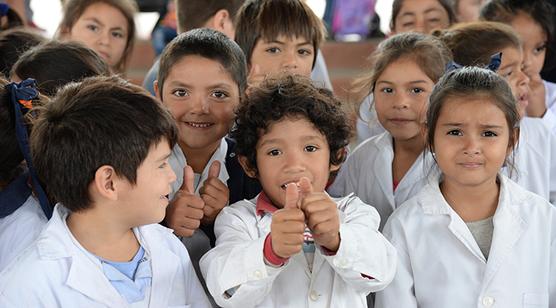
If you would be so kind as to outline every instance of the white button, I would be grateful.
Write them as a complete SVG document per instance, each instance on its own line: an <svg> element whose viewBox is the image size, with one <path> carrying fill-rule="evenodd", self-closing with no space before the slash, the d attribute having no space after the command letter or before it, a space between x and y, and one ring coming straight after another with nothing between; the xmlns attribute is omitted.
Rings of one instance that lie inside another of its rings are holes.
<svg viewBox="0 0 556 308"><path fill-rule="evenodd" d="M482 300L482 304L486 307L491 307L494 303L495 302L494 298L493 298L489 296L484 296Z"/></svg>
<svg viewBox="0 0 556 308"><path fill-rule="evenodd" d="M313 289L310 293L309 298L313 301L317 301L319 297L318 293L314 290Z"/></svg>
<svg viewBox="0 0 556 308"><path fill-rule="evenodd" d="M253 274L255 278L262 278L262 272L259 270L255 270Z"/></svg>

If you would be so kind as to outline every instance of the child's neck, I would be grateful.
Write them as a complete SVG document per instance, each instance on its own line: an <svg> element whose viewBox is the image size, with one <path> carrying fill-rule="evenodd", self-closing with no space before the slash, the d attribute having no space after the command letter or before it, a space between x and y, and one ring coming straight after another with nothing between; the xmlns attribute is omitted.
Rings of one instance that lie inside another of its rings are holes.
<svg viewBox="0 0 556 308"><path fill-rule="evenodd" d="M140 246L138 241L130 227L122 226L117 219L110 215L106 216L92 209L81 212L72 213L68 216L66 221L69 229L78 242L88 251L93 254L107 260L121 262L126 262L132 260Z"/></svg>
<svg viewBox="0 0 556 308"><path fill-rule="evenodd" d="M469 186L459 185L456 183L452 183L449 181L443 181L440 185L441 192L447 202L462 219L464 222L471 222L485 219L493 216L498 205L500 186L498 182L495 180L492 182L477 186Z"/></svg>
<svg viewBox="0 0 556 308"><path fill-rule="evenodd" d="M194 172L198 174L201 174L220 144L220 140L211 145L204 148L198 149L193 148L189 147L182 142L178 142L180 147L184 153L185 157L186 157L187 165L191 166Z"/></svg>
<svg viewBox="0 0 556 308"><path fill-rule="evenodd" d="M411 167L415 162L424 149L424 143L423 138L416 137L409 140L397 141L399 140L393 140L394 154L394 158L392 164L392 170L393 180L399 183L404 176Z"/></svg>

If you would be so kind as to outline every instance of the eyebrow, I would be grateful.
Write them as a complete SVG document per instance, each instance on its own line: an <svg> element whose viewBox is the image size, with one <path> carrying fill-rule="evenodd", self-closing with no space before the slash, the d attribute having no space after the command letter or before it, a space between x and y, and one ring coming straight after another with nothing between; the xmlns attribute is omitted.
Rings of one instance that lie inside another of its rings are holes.
<svg viewBox="0 0 556 308"><path fill-rule="evenodd" d="M215 83L217 84L212 84L207 86L206 88L231 88L232 86L228 84L224 83ZM178 80L172 80L172 81L168 83L172 86L189 87L191 86Z"/></svg>
<svg viewBox="0 0 556 308"><path fill-rule="evenodd" d="M509 63L499 68L499 70L503 70L508 68L512 66L514 66L518 64L517 61L516 61Z"/></svg>
<svg viewBox="0 0 556 308"><path fill-rule="evenodd" d="M267 44L271 44L273 43L282 45L286 45L286 43L282 41L280 41L276 39L270 41L266 41ZM313 46L311 45L313 44L308 41L304 41L301 43L295 45L298 46L309 45Z"/></svg>
<svg viewBox="0 0 556 308"><path fill-rule="evenodd" d="M504 127L500 125L486 124L481 124L479 125L481 128L488 129L501 129ZM465 125L461 123L454 122L452 123L445 123L441 124L442 126L447 127L460 127L465 126Z"/></svg>
<svg viewBox="0 0 556 308"><path fill-rule="evenodd" d="M92 21L99 24L100 25L104 27L105 26L101 21L94 17L86 17L88 18L84 18L84 20ZM117 30L126 31L123 28L118 26L118 27L109 28L112 30Z"/></svg>
<svg viewBox="0 0 556 308"><path fill-rule="evenodd" d="M169 153L160 158L155 161L159 162L157 161L163 161L167 159L171 156L172 153L170 151Z"/></svg>
<svg viewBox="0 0 556 308"><path fill-rule="evenodd" d="M415 81L411 81L403 84L411 84L409 85L418 84L422 84L422 83L426 84L428 82L424 80L413 80ZM396 83L386 80L379 80L377 83L377 85L382 83L389 84L394 84Z"/></svg>

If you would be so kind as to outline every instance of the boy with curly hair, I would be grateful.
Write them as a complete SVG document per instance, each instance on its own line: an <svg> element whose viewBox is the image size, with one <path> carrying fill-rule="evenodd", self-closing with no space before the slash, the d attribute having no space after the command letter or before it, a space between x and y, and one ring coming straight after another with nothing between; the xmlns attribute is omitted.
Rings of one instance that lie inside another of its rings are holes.
<svg viewBox="0 0 556 308"><path fill-rule="evenodd" d="M216 246L201 259L201 268L209 289L217 304L226 307L258 306L263 307L307 307L312 304L321 307L367 307L365 297L369 292L381 290L391 281L395 273L396 253L391 244L378 232L379 216L375 210L352 195L336 199L329 197L324 190L331 172L337 169L345 157L344 147L348 144L350 131L339 101L327 90L314 87L308 78L290 75L275 79L268 79L252 90L237 112L236 127L230 135L236 140L239 160L246 173L260 181L264 191L253 199L240 201L223 209L215 221Z"/></svg>

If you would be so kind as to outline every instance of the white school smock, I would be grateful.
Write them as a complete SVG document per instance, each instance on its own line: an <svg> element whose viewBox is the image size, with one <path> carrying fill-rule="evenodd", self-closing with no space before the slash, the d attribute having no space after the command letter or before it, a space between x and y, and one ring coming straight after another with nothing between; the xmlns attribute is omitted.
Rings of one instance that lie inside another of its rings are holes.
<svg viewBox="0 0 556 308"><path fill-rule="evenodd" d="M393 141L391 136L388 132L384 133L366 140L353 151L342 166L338 175L327 191L333 196L339 196L354 193L365 203L371 205L376 208L380 215L381 220L380 229L381 230L392 212L404 202L419 192L426 183L429 174L433 172L435 164L431 154L426 150L418 157L399 183L394 192L393 185L392 165L394 157Z"/></svg>
<svg viewBox="0 0 556 308"><path fill-rule="evenodd" d="M292 308L315 307L350 308L367 307L365 296L370 292L381 290L390 282L395 273L396 252L390 244L378 231L379 217L376 211L352 195L341 199L335 199L339 210L341 244L335 255L326 257L317 245L314 256L313 271L310 272L303 252L293 255L283 267L274 267L265 265L263 253L264 241L271 228L271 214L257 215L256 210L257 198L237 202L223 209L215 222L215 231L217 238L216 246L201 259L201 268L209 289L217 304L224 307L269 307ZM225 297L224 292L239 286L230 298ZM364 278L361 273L369 275L375 279Z"/></svg>
<svg viewBox="0 0 556 308"><path fill-rule="evenodd" d="M53 216L37 240L0 274L0 307L119 307L131 307L112 285L104 274L100 260L93 256L74 240L65 222L68 211L59 204L55 207ZM148 306L142 307L211 307L196 276L185 248L173 234L171 230L157 224L152 224L132 229L147 255L151 257L152 282L148 292L149 297Z"/></svg>
<svg viewBox="0 0 556 308"><path fill-rule="evenodd" d="M545 88L545 102L547 110L546 111L542 118L544 122L549 128L552 132L556 134L556 84L548 81L543 80L543 84Z"/></svg>
<svg viewBox="0 0 556 308"><path fill-rule="evenodd" d="M493 217L494 228L488 262L465 223L443 198L438 183L428 185L416 197L409 200L391 216L384 230L385 235L397 249L399 257L398 269L394 281L383 291L376 294L375 308L413 308L455 308L490 307L494 308L543 307L556 307L556 208L540 197L526 190L504 176L499 176L500 184L499 204Z"/></svg>
<svg viewBox="0 0 556 308"><path fill-rule="evenodd" d="M14 212L8 216L0 219L0 272L19 254L36 240L45 225L48 221L38 201L31 194L23 204Z"/></svg>
<svg viewBox="0 0 556 308"><path fill-rule="evenodd" d="M540 118L534 118L524 117L520 123L520 134L518 143L513 154L514 158L515 170L510 173L510 168L504 167L503 172L507 177L511 174L510 178L526 189L539 195L553 203L556 202L556 136L546 126ZM510 156L508 161L512 162L512 156Z"/></svg>

